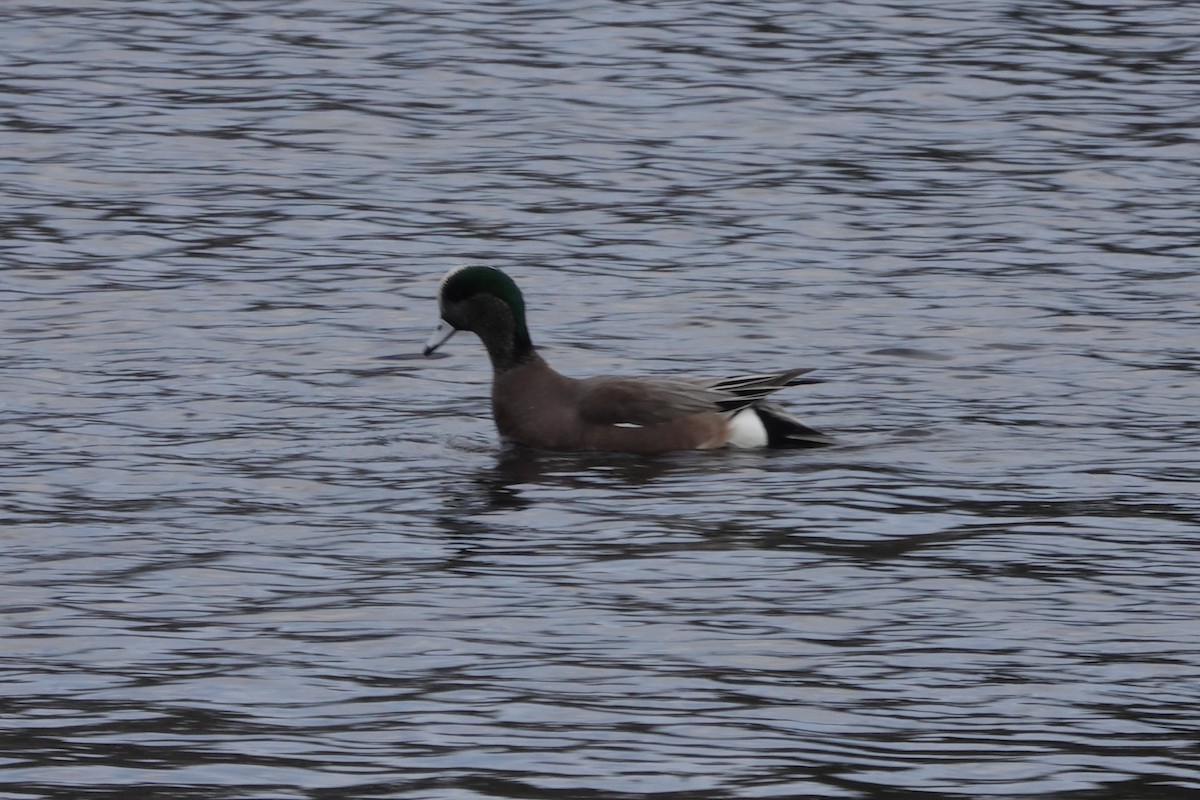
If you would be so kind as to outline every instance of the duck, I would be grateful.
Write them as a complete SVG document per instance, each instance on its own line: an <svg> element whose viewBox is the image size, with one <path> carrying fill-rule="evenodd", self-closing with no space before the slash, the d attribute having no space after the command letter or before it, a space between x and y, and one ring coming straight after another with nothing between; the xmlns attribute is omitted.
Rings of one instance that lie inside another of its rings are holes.
<svg viewBox="0 0 1200 800"><path fill-rule="evenodd" d="M621 452L643 454L723 448L802 448L833 444L835 440L805 425L765 398L782 388L821 382L804 369L722 378L601 376L573 379L554 370L535 348L527 328L525 299L516 283L502 270L481 264L453 268L442 278L438 292L440 322L423 349L428 358L459 331L475 332L487 351L493 371L491 398L493 419L502 440L540 450Z"/></svg>

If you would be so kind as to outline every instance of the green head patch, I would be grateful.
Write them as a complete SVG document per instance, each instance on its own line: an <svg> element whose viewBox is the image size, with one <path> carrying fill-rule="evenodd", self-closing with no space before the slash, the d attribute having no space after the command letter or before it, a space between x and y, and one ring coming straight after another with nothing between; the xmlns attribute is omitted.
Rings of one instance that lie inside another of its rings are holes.
<svg viewBox="0 0 1200 800"><path fill-rule="evenodd" d="M468 265L453 270L444 277L439 291L441 308L445 317L449 309L465 309L473 298L495 298L506 305L511 314L513 327L512 335L518 352L523 353L532 348L527 331L523 296L514 281L503 272L495 268L478 265ZM450 320L461 327L461 320Z"/></svg>

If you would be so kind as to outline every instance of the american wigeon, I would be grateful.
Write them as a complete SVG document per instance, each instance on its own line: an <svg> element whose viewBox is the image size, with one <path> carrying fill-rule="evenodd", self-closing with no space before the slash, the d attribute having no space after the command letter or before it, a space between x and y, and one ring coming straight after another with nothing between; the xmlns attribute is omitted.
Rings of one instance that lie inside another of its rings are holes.
<svg viewBox="0 0 1200 800"><path fill-rule="evenodd" d="M723 379L595 377L577 380L555 372L533 347L526 324L524 298L515 283L501 270L483 266L465 266L451 270L442 280L439 291L440 325L427 342L424 352L427 357L459 330L474 331L486 346L493 368L492 407L499 434L510 441L540 449L574 451L587 450L644 453L724 447L805 447L829 444L833 441L762 399L783 387L819 382L805 376L806 369Z"/></svg>

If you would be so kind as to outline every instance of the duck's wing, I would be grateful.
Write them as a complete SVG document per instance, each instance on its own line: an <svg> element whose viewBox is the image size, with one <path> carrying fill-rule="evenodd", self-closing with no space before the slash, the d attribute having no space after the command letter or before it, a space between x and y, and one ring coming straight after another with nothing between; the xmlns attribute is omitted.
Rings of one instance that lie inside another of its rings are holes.
<svg viewBox="0 0 1200 800"><path fill-rule="evenodd" d="M734 410L754 403L783 388L804 384L821 383L821 379L805 376L814 370L810 368L801 368L774 373L743 376L706 381L705 385L710 389L729 395L730 399L724 404L722 410Z"/></svg>
<svg viewBox="0 0 1200 800"><path fill-rule="evenodd" d="M696 413L732 411L755 403L773 392L788 386L819 382L815 379L802 377L809 369L799 369L764 375L753 375L722 379L597 377L579 381L578 409L583 420L595 424L655 425Z"/></svg>

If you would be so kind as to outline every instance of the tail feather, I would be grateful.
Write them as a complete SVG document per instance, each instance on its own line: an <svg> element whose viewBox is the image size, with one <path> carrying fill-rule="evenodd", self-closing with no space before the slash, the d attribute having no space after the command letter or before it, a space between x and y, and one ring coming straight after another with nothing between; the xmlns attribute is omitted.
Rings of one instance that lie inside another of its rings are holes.
<svg viewBox="0 0 1200 800"><path fill-rule="evenodd" d="M803 424L776 406L760 403L753 407L757 413L767 433L767 446L778 448L802 448L831 445L835 443L834 439L819 432Z"/></svg>

